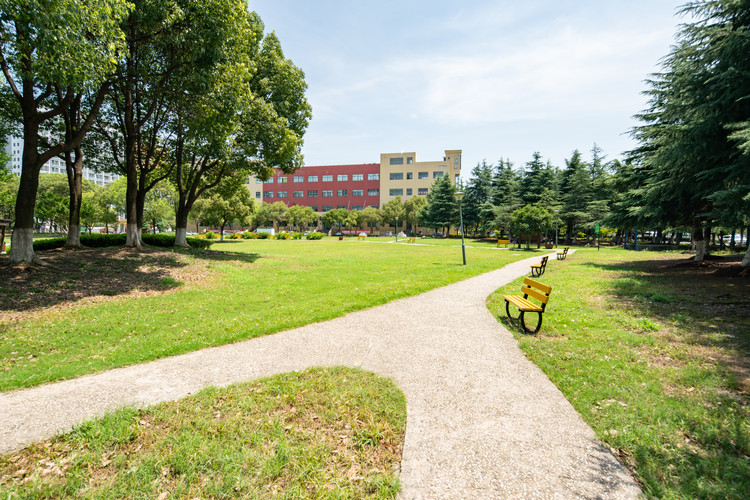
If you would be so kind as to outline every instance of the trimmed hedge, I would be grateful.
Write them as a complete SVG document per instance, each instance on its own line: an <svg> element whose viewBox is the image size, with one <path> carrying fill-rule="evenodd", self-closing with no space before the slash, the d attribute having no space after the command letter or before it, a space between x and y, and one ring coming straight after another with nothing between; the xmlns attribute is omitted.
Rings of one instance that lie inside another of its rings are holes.
<svg viewBox="0 0 750 500"><path fill-rule="evenodd" d="M89 248L95 248L121 246L125 244L126 240L126 234L122 233L109 234L99 233L81 235L80 240L82 245ZM168 248L174 246L175 234L143 234L142 239L144 243L152 246ZM49 238L34 240L33 247L35 251L40 251L53 249L63 247L67 239L59 237L57 238ZM213 242L203 239L187 237L187 242L192 248L203 249L209 249Z"/></svg>

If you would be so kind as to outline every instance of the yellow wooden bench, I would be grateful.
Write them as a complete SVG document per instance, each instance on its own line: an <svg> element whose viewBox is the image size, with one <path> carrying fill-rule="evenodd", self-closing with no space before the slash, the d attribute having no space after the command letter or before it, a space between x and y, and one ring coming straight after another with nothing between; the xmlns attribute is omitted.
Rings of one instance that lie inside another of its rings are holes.
<svg viewBox="0 0 750 500"><path fill-rule="evenodd" d="M548 259L548 256L544 256L539 264L533 264L529 267L531 267L531 275L535 277L539 277L545 272Z"/></svg>
<svg viewBox="0 0 750 500"><path fill-rule="evenodd" d="M542 314L545 310L551 291L551 287L539 282L526 277L521 290L523 297L514 295L504 295L503 298L506 303L506 313L509 318L514 320L518 319L521 327L525 333L535 334L540 330L542 322ZM538 320L535 330L530 330L525 323L525 312L536 312L538 315ZM511 304L517 308L519 312L517 317L512 316L509 308ZM529 300L529 296L539 301L539 305Z"/></svg>
<svg viewBox="0 0 750 500"><path fill-rule="evenodd" d="M563 251L559 251L556 253L557 259L558 260L563 260L566 258L569 248L570 247L565 247Z"/></svg>
<svg viewBox="0 0 750 500"><path fill-rule="evenodd" d="M507 247L509 245L510 241L507 239L498 239L497 242L497 246L504 245Z"/></svg>
<svg viewBox="0 0 750 500"><path fill-rule="evenodd" d="M408 243L415 243L416 241L416 237L411 237L408 239Z"/></svg>
<svg viewBox="0 0 750 500"><path fill-rule="evenodd" d="M358 240L364 240L366 239L366 235L364 234L359 234L358 236Z"/></svg>

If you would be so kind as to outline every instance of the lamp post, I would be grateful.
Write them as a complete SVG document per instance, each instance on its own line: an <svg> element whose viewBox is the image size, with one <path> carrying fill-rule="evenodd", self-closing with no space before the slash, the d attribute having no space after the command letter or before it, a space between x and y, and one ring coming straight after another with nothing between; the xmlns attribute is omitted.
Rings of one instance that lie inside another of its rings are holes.
<svg viewBox="0 0 750 500"><path fill-rule="evenodd" d="M464 232L462 214L462 199L464 198L464 194L462 191L458 191L455 193L455 197L458 202L459 206L460 222L460 226L462 245L462 249L463 265L466 265L466 260L464 240Z"/></svg>
<svg viewBox="0 0 750 500"><path fill-rule="evenodd" d="M559 210L555 209L557 210L554 210L555 218L555 226L556 230L555 237L555 248L559 247L558 246L558 233L559 235L558 226L558 218Z"/></svg>
<svg viewBox="0 0 750 500"><path fill-rule="evenodd" d="M397 243L398 239L398 222L399 218L397 215L395 218L396 223L394 227L395 227L395 240Z"/></svg>

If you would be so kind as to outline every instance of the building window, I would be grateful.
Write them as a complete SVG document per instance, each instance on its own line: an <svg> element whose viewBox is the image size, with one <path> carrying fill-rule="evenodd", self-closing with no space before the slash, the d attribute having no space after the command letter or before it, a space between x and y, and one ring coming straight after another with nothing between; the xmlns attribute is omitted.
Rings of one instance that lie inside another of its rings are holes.
<svg viewBox="0 0 750 500"><path fill-rule="evenodd" d="M389 175L389 179L392 180L403 180L403 173L390 173Z"/></svg>
<svg viewBox="0 0 750 500"><path fill-rule="evenodd" d="M413 179L413 173L411 172L407 172L406 175L407 180L409 180Z"/></svg>
<svg viewBox="0 0 750 500"><path fill-rule="evenodd" d="M337 196L340 197L345 197L348 195L347 190L343 189L345 190L337 190Z"/></svg>
<svg viewBox="0 0 750 500"><path fill-rule="evenodd" d="M368 196L379 196L379 189L368 189Z"/></svg>
<svg viewBox="0 0 750 500"><path fill-rule="evenodd" d="M407 164L413 164L413 157L407 157Z"/></svg>
<svg viewBox="0 0 750 500"><path fill-rule="evenodd" d="M428 179L429 177L429 173L427 172L418 172L418 179Z"/></svg>
<svg viewBox="0 0 750 500"><path fill-rule="evenodd" d="M333 176L331 175L323 175L322 178L322 182L333 182Z"/></svg>
<svg viewBox="0 0 750 500"><path fill-rule="evenodd" d="M273 198L274 194L273 192L264 192L264 198L268 199Z"/></svg>
<svg viewBox="0 0 750 500"><path fill-rule="evenodd" d="M300 198L304 197L304 192L302 191L293 191L293 197L296 198Z"/></svg>
<svg viewBox="0 0 750 500"><path fill-rule="evenodd" d="M459 180L460 176L461 175L457 174L455 176L455 184L457 185L459 184Z"/></svg>
<svg viewBox="0 0 750 500"><path fill-rule="evenodd" d="M458 169L459 167L459 157L457 154L454 159L454 163L455 167L453 168Z"/></svg>
<svg viewBox="0 0 750 500"><path fill-rule="evenodd" d="M363 210L363 206L361 205L354 205L353 207L352 205L352 210L359 210L359 211Z"/></svg>
<svg viewBox="0 0 750 500"><path fill-rule="evenodd" d="M333 195L333 191L331 190L326 190L322 191L322 196L325 197L332 197Z"/></svg>
<svg viewBox="0 0 750 500"><path fill-rule="evenodd" d="M390 165L402 165L404 164L404 160L403 157L393 157L395 158L390 158Z"/></svg>
<svg viewBox="0 0 750 500"><path fill-rule="evenodd" d="M293 178L293 182L296 183L300 183L304 182L304 176L294 176Z"/></svg>
<svg viewBox="0 0 750 500"><path fill-rule="evenodd" d="M270 178L264 181L264 183L269 184L273 184L274 182L274 181L273 177Z"/></svg>
<svg viewBox="0 0 750 500"><path fill-rule="evenodd" d="M325 212L332 210L333 207L329 205L323 205L322 207L322 211Z"/></svg>
<svg viewBox="0 0 750 500"><path fill-rule="evenodd" d="M287 192L285 191L280 191L277 193L277 197L280 198L286 198L287 196Z"/></svg>
<svg viewBox="0 0 750 500"><path fill-rule="evenodd" d="M433 174L433 178L435 179L440 178L442 177L444 173L441 171L434 171Z"/></svg>
<svg viewBox="0 0 750 500"><path fill-rule="evenodd" d="M307 196L310 197L317 197L318 195L318 191L316 190L308 190L307 192Z"/></svg>
<svg viewBox="0 0 750 500"><path fill-rule="evenodd" d="M310 206L311 209L316 212L318 211L318 206Z"/></svg>
<svg viewBox="0 0 750 500"><path fill-rule="evenodd" d="M428 193L428 188L418 188L418 195L421 196L426 196Z"/></svg>
<svg viewBox="0 0 750 500"><path fill-rule="evenodd" d="M316 175L310 175L312 176L308 176L308 182L318 182L318 176Z"/></svg>
<svg viewBox="0 0 750 500"><path fill-rule="evenodd" d="M287 177L278 177L278 183L287 183Z"/></svg>
<svg viewBox="0 0 750 500"><path fill-rule="evenodd" d="M364 196L364 191L362 190L352 190L352 197L360 197Z"/></svg>
<svg viewBox="0 0 750 500"><path fill-rule="evenodd" d="M390 189L389 195L392 196L399 196L403 195L403 189Z"/></svg>
<svg viewBox="0 0 750 500"><path fill-rule="evenodd" d="M368 174L368 181L378 181L379 179L379 173L372 173Z"/></svg>
<svg viewBox="0 0 750 500"><path fill-rule="evenodd" d="M261 179L257 178L255 179L256 183L256 184L260 184L262 182Z"/></svg>
<svg viewBox="0 0 750 500"><path fill-rule="evenodd" d="M364 174L352 174L352 181L363 181L364 179Z"/></svg>
<svg viewBox="0 0 750 500"><path fill-rule="evenodd" d="M412 188L407 188L406 190L406 194L407 196L412 195Z"/></svg>
<svg viewBox="0 0 750 500"><path fill-rule="evenodd" d="M343 182L348 181L348 174L341 174L337 175L337 181Z"/></svg>

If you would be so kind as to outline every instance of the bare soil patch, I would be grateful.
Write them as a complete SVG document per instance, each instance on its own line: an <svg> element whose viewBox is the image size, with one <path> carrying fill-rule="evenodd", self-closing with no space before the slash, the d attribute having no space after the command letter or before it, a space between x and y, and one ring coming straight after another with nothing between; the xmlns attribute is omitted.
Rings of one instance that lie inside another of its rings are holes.
<svg viewBox="0 0 750 500"><path fill-rule="evenodd" d="M75 250L56 249L37 253L42 265L10 265L8 255L0 256L0 321L12 321L30 317L50 308L71 307L84 301L114 300L126 295L153 295L167 293L186 284L196 283L210 275L206 263L189 255L158 248L145 248L140 251L122 247Z"/></svg>

